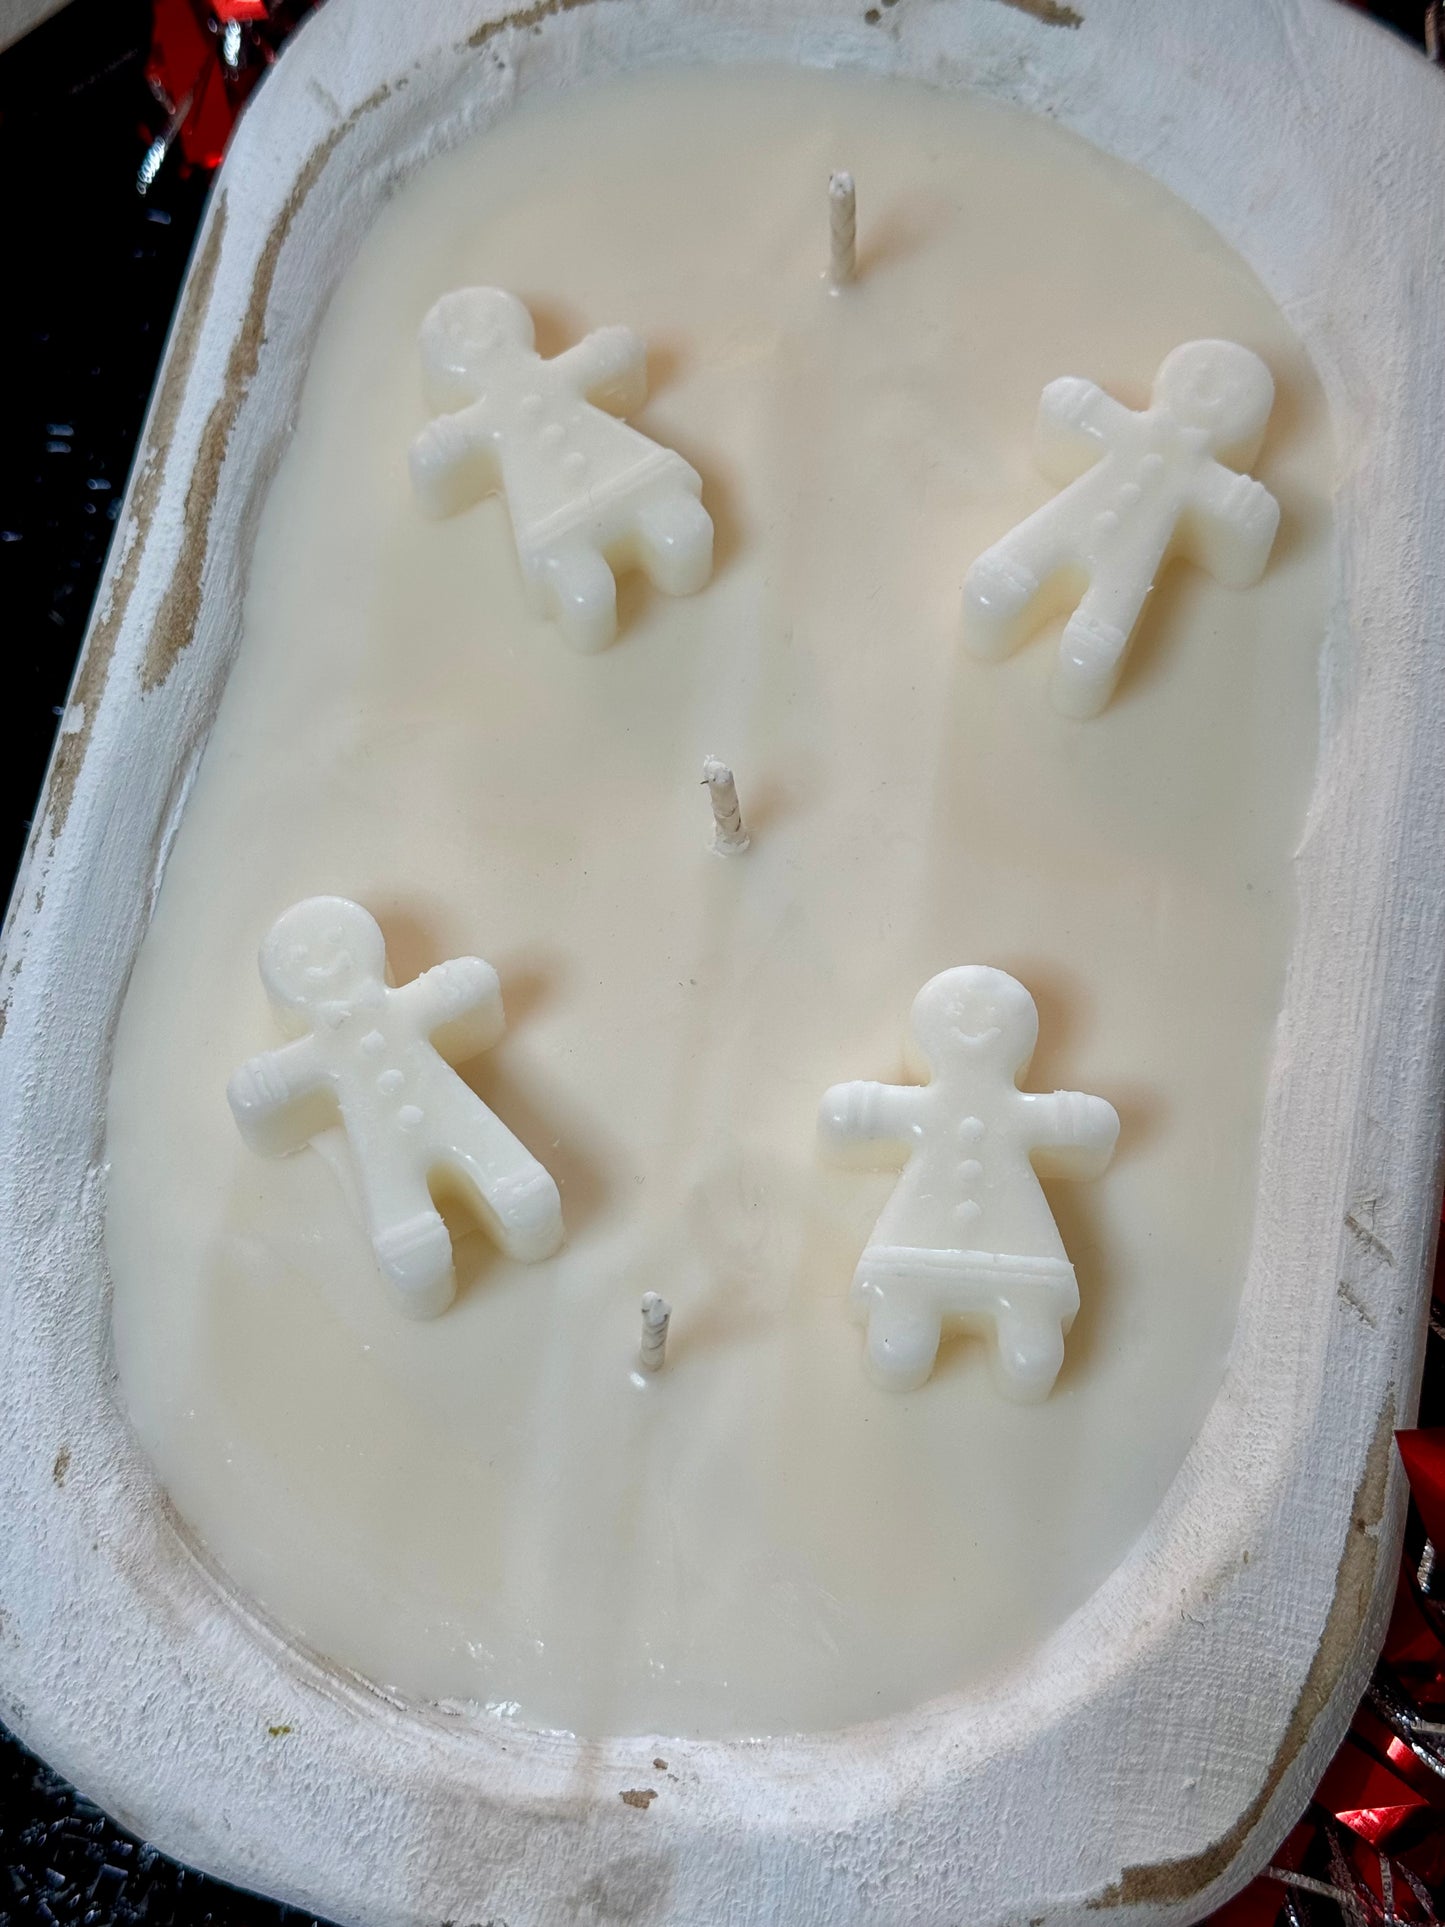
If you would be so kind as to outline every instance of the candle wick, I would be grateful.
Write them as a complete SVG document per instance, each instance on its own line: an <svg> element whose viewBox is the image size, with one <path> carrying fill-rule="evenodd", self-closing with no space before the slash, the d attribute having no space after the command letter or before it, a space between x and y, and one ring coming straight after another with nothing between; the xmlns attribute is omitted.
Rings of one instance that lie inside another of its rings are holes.
<svg viewBox="0 0 1445 1927"><path fill-rule="evenodd" d="M856 275L856 191L852 175L844 170L830 174L828 190L829 202L830 255L829 278L832 289L836 291L854 280Z"/></svg>
<svg viewBox="0 0 1445 1927"><path fill-rule="evenodd" d="M643 1297L641 1303L642 1326L639 1350L640 1364L645 1371L656 1372L663 1368L671 1313L671 1305L656 1292L649 1291Z"/></svg>
<svg viewBox="0 0 1445 1927"><path fill-rule="evenodd" d="M717 758L709 757L704 762L702 780L709 790L715 825L713 847L719 855L739 854L750 847L750 834L743 822L733 771Z"/></svg>

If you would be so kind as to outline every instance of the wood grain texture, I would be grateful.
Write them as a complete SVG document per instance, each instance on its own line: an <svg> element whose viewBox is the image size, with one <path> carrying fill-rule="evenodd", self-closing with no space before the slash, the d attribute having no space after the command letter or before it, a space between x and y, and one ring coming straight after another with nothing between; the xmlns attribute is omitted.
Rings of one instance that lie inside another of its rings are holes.
<svg viewBox="0 0 1445 1927"><path fill-rule="evenodd" d="M66 737L6 928L0 976L0 1507L0 1712L29 1743L120 1819L180 1858L347 1922L726 1927L975 1923L1196 1920L1255 1872L1294 1817L1345 1728L1388 1612L1405 1493L1390 1434L1415 1400L1440 1172L1445 702L1437 666L1445 593L1438 451L1445 443L1445 93L1424 61L1332 0L1084 0L1076 11L967 0L905 0L873 21L833 0L546 0L513 17L483 0L335 0L298 34L242 124L197 254L75 691L83 737ZM741 58L846 66L971 86L1045 113L1153 175L1208 217L1262 278L1309 349L1327 391L1340 447L1338 591L1321 657L1324 746L1296 872L1301 916L1270 1077L1254 1241L1227 1380L1162 1507L1127 1561L1019 1673L870 1728L742 1746L631 1736L583 1745L394 1701L293 1646L204 1566L114 1404L103 1249L102 1117L112 1026L234 650L257 510L281 453L324 302L394 181L539 89L616 66Z"/></svg>

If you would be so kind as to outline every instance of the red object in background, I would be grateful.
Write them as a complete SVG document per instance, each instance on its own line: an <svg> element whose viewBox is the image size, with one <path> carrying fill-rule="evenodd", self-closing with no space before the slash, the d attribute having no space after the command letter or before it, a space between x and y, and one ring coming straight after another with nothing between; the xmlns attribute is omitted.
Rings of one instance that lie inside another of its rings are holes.
<svg viewBox="0 0 1445 1927"><path fill-rule="evenodd" d="M1406 1726L1372 1695L1360 1706L1345 1742L1327 1770L1309 1811L1264 1874L1211 1918L1211 1927L1274 1927L1292 1880L1307 1917L1350 1921L1357 1927L1406 1927L1406 1923L1438 1923L1445 1890L1445 1777L1440 1770L1438 1735L1445 1726L1445 1612L1438 1597L1427 1597L1407 1561L1400 1574L1395 1606L1376 1679L1389 1679L1412 1712ZM1417 1511L1433 1547L1445 1543L1445 1426L1398 1432L1397 1440ZM1445 1309L1437 1296L1436 1316Z"/></svg>
<svg viewBox="0 0 1445 1927"><path fill-rule="evenodd" d="M216 16L209 9L192 5L190 0L158 0L154 8L151 52L147 65L147 79L172 124L169 130L172 139L178 135L186 160L209 169L218 164L235 117L223 76Z"/></svg>
<svg viewBox="0 0 1445 1927"><path fill-rule="evenodd" d="M1434 1547L1445 1547L1445 1426L1398 1433L1396 1439L1426 1532Z"/></svg>
<svg viewBox="0 0 1445 1927"><path fill-rule="evenodd" d="M177 140L187 163L210 171L219 164L237 115L255 83L274 58L278 46L314 0L155 0L147 78L167 121L154 131L156 137L141 176L143 189Z"/></svg>

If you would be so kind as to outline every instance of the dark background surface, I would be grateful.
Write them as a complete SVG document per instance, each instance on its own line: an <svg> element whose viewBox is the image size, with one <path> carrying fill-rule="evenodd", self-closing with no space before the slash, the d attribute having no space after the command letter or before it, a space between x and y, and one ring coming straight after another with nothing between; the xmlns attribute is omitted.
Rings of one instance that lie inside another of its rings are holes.
<svg viewBox="0 0 1445 1927"><path fill-rule="evenodd" d="M144 197L135 186L141 159L165 120L146 73L154 23L151 0L76 0L0 58L0 181L3 185L7 297L0 305L0 364L12 369L0 436L0 604L9 690L0 794L0 874L9 875L20 858L115 521L146 404L211 176L173 150ZM0 1729L0 1922L20 1927L168 1927L168 1923L305 1927L309 1917L259 1901L175 1865L113 1826ZM1371 10L1418 41L1423 33L1424 0L1381 0Z"/></svg>
<svg viewBox="0 0 1445 1927"><path fill-rule="evenodd" d="M144 77L152 20L148 0L78 0L0 58L0 178L5 198L6 298L0 304L0 364L10 369L0 450L0 594L9 690L1 873L9 875L18 861L120 504L140 424L210 179L171 163L143 199L135 180L158 110Z"/></svg>

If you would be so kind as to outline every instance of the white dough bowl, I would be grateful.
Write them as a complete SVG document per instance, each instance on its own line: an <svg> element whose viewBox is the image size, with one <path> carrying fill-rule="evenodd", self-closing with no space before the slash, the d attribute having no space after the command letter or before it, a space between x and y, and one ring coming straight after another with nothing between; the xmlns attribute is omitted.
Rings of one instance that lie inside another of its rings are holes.
<svg viewBox="0 0 1445 1927"><path fill-rule="evenodd" d="M333 0L297 37L239 128L196 251L4 941L0 1103L0 1716L123 1824L188 1862L348 1923L733 1927L1197 1919L1255 1874L1303 1805L1362 1691L1391 1600L1406 1496L1391 1434L1414 1410L1439 1193L1445 945L1445 682L1439 669L1445 566L1445 85L1424 60L1333 0L1079 0L912 0L868 16L858 0L546 0L508 17L497 0ZM744 1745L624 1736L588 1745L392 1699L290 1644L202 1563L135 1442L114 1391L103 1244L103 1114L112 1030L178 819L234 654L257 512L286 439L323 305L395 181L505 112L520 93L637 65L743 59L858 68L977 88L1046 114L1156 177L1213 223L1268 287L1315 361L1340 443L1337 594L1323 644L1322 760L1296 867L1300 916L1269 1082L1254 1238L1228 1374L1197 1441L1133 1553L1019 1673L869 1727ZM305 1744L275 1745L262 1716L301 1705Z"/></svg>

